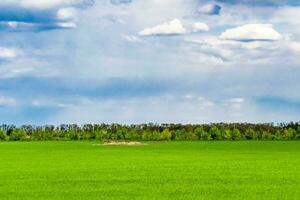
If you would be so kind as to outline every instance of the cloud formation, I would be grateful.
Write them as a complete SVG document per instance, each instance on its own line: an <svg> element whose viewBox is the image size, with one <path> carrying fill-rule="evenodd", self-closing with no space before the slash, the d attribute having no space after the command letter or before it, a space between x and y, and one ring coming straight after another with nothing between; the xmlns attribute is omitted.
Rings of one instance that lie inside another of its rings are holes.
<svg viewBox="0 0 300 200"><path fill-rule="evenodd" d="M10 97L2 96L0 93L0 106L13 106L17 104L15 99Z"/></svg>
<svg viewBox="0 0 300 200"><path fill-rule="evenodd" d="M139 32L138 34L142 36L160 35L176 35L183 34L187 32L185 28L183 26L180 20L176 19L175 19L167 23L160 24L150 28L147 28Z"/></svg>
<svg viewBox="0 0 300 200"><path fill-rule="evenodd" d="M229 40L244 41L274 41L282 39L282 37L280 33L279 33L274 29L272 24L247 24L235 28L229 29L223 32L220 36L221 39Z"/></svg>
<svg viewBox="0 0 300 200"><path fill-rule="evenodd" d="M193 32L206 32L210 30L209 26L205 23L200 22L196 22L192 24L192 28Z"/></svg>
<svg viewBox="0 0 300 200"><path fill-rule="evenodd" d="M3 59L11 59L16 57L17 56L17 52L13 49L0 47L0 60Z"/></svg>
<svg viewBox="0 0 300 200"><path fill-rule="evenodd" d="M6 0L0 2L0 48L0 109L2 122L14 123L85 122L122 122L126 123L155 121L160 122L177 122L252 121L256 122L291 120L299 118L300 109L293 109L292 102L300 102L300 94L294 92L299 88L300 62L299 56L300 50L299 8L286 3L283 7L273 2L277 0L257 1L255 8L249 1L171 0L98 0L92 7L88 0ZM272 107L271 112L264 107L271 102L269 96L288 100ZM273 111L280 106L284 108L275 115ZM68 31L45 31L68 28ZM263 2L269 2L271 6L266 6ZM257 99L266 99L263 103Z"/></svg>

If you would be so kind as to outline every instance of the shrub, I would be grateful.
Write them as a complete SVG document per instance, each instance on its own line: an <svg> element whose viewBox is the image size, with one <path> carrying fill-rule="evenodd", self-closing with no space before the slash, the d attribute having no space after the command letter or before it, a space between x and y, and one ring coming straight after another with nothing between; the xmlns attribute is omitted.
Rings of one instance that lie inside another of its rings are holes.
<svg viewBox="0 0 300 200"><path fill-rule="evenodd" d="M144 130L142 136L142 140L146 141L150 141L152 137L152 135L151 131L147 130Z"/></svg>
<svg viewBox="0 0 300 200"><path fill-rule="evenodd" d="M245 139L250 140L254 139L258 139L258 135L257 135L256 131L252 130L254 129L249 128L247 130L246 128L245 135Z"/></svg>
<svg viewBox="0 0 300 200"><path fill-rule="evenodd" d="M198 139L197 135L193 132L191 131L187 131L185 135L185 140L190 140L188 141L197 140Z"/></svg>
<svg viewBox="0 0 300 200"><path fill-rule="evenodd" d="M32 136L32 140L36 140L40 141L47 140L52 140L53 138L53 137L49 132L44 130L40 128L38 128L34 130Z"/></svg>
<svg viewBox="0 0 300 200"><path fill-rule="evenodd" d="M175 140L182 141L180 140L185 140L185 134L184 136L185 131L183 130L176 130L175 133Z"/></svg>
<svg viewBox="0 0 300 200"><path fill-rule="evenodd" d="M161 134L161 139L164 140L171 140L171 131L170 133L169 129L164 129Z"/></svg>
<svg viewBox="0 0 300 200"><path fill-rule="evenodd" d="M295 138L295 139L299 140L300 138L300 126L298 127L297 128L297 132Z"/></svg>
<svg viewBox="0 0 300 200"><path fill-rule="evenodd" d="M234 128L231 133L232 139L233 140L241 140L242 138L242 136L239 130L240 129Z"/></svg>
<svg viewBox="0 0 300 200"><path fill-rule="evenodd" d="M15 141L25 141L30 139L27 135L25 131L25 130L17 128L13 129L9 137L10 137L10 140Z"/></svg>
<svg viewBox="0 0 300 200"><path fill-rule="evenodd" d="M277 130L275 133L275 140L281 140L282 138L282 131L281 130Z"/></svg>
<svg viewBox="0 0 300 200"><path fill-rule="evenodd" d="M196 131L194 131L199 140L210 140L211 138L210 134L203 129L202 127L199 127L194 130Z"/></svg>
<svg viewBox="0 0 300 200"><path fill-rule="evenodd" d="M95 138L98 140L103 141L110 139L109 138L106 130L104 130L100 129L102 130L96 130L94 134L95 134Z"/></svg>
<svg viewBox="0 0 300 200"><path fill-rule="evenodd" d="M142 136L139 131L134 128L133 129L129 129L126 134L125 137L125 139L130 140L140 140L142 139L141 135Z"/></svg>
<svg viewBox="0 0 300 200"><path fill-rule="evenodd" d="M231 131L227 129L222 129L221 131L222 139L225 140L231 140L232 136L231 135Z"/></svg>
<svg viewBox="0 0 300 200"><path fill-rule="evenodd" d="M6 132L1 129L0 130L0 141L8 141L9 139L9 138L6 133Z"/></svg>
<svg viewBox="0 0 300 200"><path fill-rule="evenodd" d="M120 140L121 139L122 140L126 138L127 137L125 137L128 131L125 127L118 127L116 131L116 134L114 139Z"/></svg>
<svg viewBox="0 0 300 200"><path fill-rule="evenodd" d="M88 140L95 139L95 135L94 131L83 131L82 129L81 134L83 140Z"/></svg>
<svg viewBox="0 0 300 200"><path fill-rule="evenodd" d="M161 140L161 136L160 132L155 130L156 131L153 131L151 135L150 140L155 141L160 141Z"/></svg>
<svg viewBox="0 0 300 200"><path fill-rule="evenodd" d="M285 129L283 132L282 139L287 140L291 140L295 138L297 134L297 132L292 128L287 128L289 129Z"/></svg>
<svg viewBox="0 0 300 200"><path fill-rule="evenodd" d="M209 133L212 139L215 140L221 140L222 138L221 132L218 127L214 126L212 126L209 131Z"/></svg>
<svg viewBox="0 0 300 200"><path fill-rule="evenodd" d="M176 130L175 133L175 140L181 141L190 140L197 140L197 136L194 132L190 131L186 131L183 129L181 130Z"/></svg>
<svg viewBox="0 0 300 200"><path fill-rule="evenodd" d="M271 135L273 134L268 131L263 131L262 134L262 139L265 140L274 140L275 138L275 136L273 135Z"/></svg>
<svg viewBox="0 0 300 200"><path fill-rule="evenodd" d="M70 130L66 131L62 131L64 132L62 133L66 135L66 139L71 140L81 140L82 138L82 136L80 132L75 130Z"/></svg>

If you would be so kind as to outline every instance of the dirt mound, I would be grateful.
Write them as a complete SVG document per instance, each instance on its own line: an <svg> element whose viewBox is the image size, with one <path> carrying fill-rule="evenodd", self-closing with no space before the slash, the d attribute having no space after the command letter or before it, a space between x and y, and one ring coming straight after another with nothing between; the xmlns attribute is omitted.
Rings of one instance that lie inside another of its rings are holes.
<svg viewBox="0 0 300 200"><path fill-rule="evenodd" d="M103 145L107 146L114 145L126 145L131 146L144 145L143 143L139 142L126 142L112 141L108 141L110 142L106 142L101 145Z"/></svg>

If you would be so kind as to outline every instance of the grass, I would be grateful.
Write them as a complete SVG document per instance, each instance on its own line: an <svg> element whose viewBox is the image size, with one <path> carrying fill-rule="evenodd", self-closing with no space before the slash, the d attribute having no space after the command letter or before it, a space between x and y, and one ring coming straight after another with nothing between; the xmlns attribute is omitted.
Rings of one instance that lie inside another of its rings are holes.
<svg viewBox="0 0 300 200"><path fill-rule="evenodd" d="M276 199L280 200L287 199L300 199L300 142L294 141L289 142L277 141L249 141L242 142L178 142L150 143L144 146L102 146L92 145L97 142L16 142L0 143L0 199L27 200L93 199L186 199L244 199Z"/></svg>

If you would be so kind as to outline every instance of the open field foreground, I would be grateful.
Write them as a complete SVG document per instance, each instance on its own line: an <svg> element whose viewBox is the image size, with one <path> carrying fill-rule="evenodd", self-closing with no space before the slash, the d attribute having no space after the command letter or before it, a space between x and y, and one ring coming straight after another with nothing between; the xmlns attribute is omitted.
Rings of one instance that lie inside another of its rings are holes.
<svg viewBox="0 0 300 200"><path fill-rule="evenodd" d="M160 142L156 143L150 142L146 145L130 146L100 146L93 142L14 142L0 143L0 200L8 200L32 200L89 199L207 199L300 199L300 142L294 141L252 141L230 142Z"/></svg>

